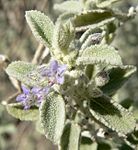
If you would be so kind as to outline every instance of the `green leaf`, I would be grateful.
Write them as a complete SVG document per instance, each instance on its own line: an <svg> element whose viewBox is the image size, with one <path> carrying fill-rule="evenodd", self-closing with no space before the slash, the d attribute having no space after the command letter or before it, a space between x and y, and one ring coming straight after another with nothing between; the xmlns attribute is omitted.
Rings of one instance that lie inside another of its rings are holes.
<svg viewBox="0 0 138 150"><path fill-rule="evenodd" d="M92 140L90 138L86 137L82 137L81 140L80 150L97 150L98 144L96 142L92 142Z"/></svg>
<svg viewBox="0 0 138 150"><path fill-rule="evenodd" d="M79 40L81 44L81 45L87 40L89 36L95 33L101 33L102 35L102 29L98 27L96 28L90 28L83 33Z"/></svg>
<svg viewBox="0 0 138 150"><path fill-rule="evenodd" d="M119 150L137 150L137 147L134 146L134 147L128 145L124 143L119 147Z"/></svg>
<svg viewBox="0 0 138 150"><path fill-rule="evenodd" d="M96 3L97 7L102 8L107 7L113 3L117 2L118 1L120 0L96 0Z"/></svg>
<svg viewBox="0 0 138 150"><path fill-rule="evenodd" d="M134 100L133 100L129 98L127 98L123 99L120 103L124 108L128 109L134 104ZM134 116L135 118L135 113ZM134 111L133 112L134 114Z"/></svg>
<svg viewBox="0 0 138 150"><path fill-rule="evenodd" d="M78 2L80 1L69 0L71 1L66 1L60 4L56 4L54 5L54 9L62 13L65 12L80 12L83 8L82 3Z"/></svg>
<svg viewBox="0 0 138 150"><path fill-rule="evenodd" d="M129 133L133 131L135 131L134 130L136 123L136 122L131 112L121 106L121 105L114 101L112 99L105 96L97 98L91 100L90 103L90 111L93 117L95 118L104 125L109 128L115 131L121 135L124 135Z"/></svg>
<svg viewBox="0 0 138 150"><path fill-rule="evenodd" d="M93 45L100 44L103 38L103 35L100 33L94 33L96 34L92 34L88 36L88 37L83 44L82 43L81 49L85 49L92 46Z"/></svg>
<svg viewBox="0 0 138 150"><path fill-rule="evenodd" d="M58 144L64 127L65 117L65 106L63 98L59 95L53 92L49 94L48 94L46 98L47 99L43 101L40 107L40 121L43 129L47 138L51 140L53 143Z"/></svg>
<svg viewBox="0 0 138 150"><path fill-rule="evenodd" d="M43 44L49 47L51 47L52 43L52 38L53 34L54 26L53 22L44 14L40 12L35 10L30 10L32 11L26 11L26 15L25 15L27 22L31 29L35 37Z"/></svg>
<svg viewBox="0 0 138 150"><path fill-rule="evenodd" d="M87 65L85 69L85 73L90 80L91 80L92 76L94 72L94 68L95 70L94 65L88 64L90 65Z"/></svg>
<svg viewBox="0 0 138 150"><path fill-rule="evenodd" d="M62 23L60 22L65 23L69 20L73 18L76 13L72 12L66 12L62 14L57 18L56 24L57 23Z"/></svg>
<svg viewBox="0 0 138 150"><path fill-rule="evenodd" d="M107 142L101 142L97 144L99 145L98 146L97 150L112 150L111 144L110 144Z"/></svg>
<svg viewBox="0 0 138 150"><path fill-rule="evenodd" d="M104 37L107 44L110 44L113 40L115 36L115 32L120 26L120 21L116 19L115 20L109 23L105 26L104 27L105 37Z"/></svg>
<svg viewBox="0 0 138 150"><path fill-rule="evenodd" d="M7 68L6 71L8 75L14 78L15 78L20 81L26 85L31 86L40 86L38 85L42 86L47 85L48 80L47 82L46 78L42 78L42 76L41 76L39 67L36 66L36 65L29 63L21 61L14 61L16 62L12 62Z"/></svg>
<svg viewBox="0 0 138 150"><path fill-rule="evenodd" d="M81 130L79 126L76 124L72 122L73 123L68 122L70 123L67 123L64 129L60 142L59 149L62 150L79 150L79 146L80 134Z"/></svg>
<svg viewBox="0 0 138 150"><path fill-rule="evenodd" d="M115 93L130 77L136 72L136 67L134 66L129 65L125 66L115 67L109 70L109 79L110 79L108 83L100 89L105 93L111 95Z"/></svg>
<svg viewBox="0 0 138 150"><path fill-rule="evenodd" d="M110 23L115 20L120 21L117 23L123 23L129 20L129 19L133 19L135 16L135 12L133 11L130 15L129 13L127 14L121 12L115 9L111 10L112 9L105 10L101 9L97 9L95 10L91 10L85 11L77 15L76 14L72 20L74 24L75 28L76 26L76 31L86 31L86 29L93 28L95 28L103 26L109 23Z"/></svg>
<svg viewBox="0 0 138 150"><path fill-rule="evenodd" d="M32 71L36 69L36 66L30 63L25 62L21 61L16 61L14 62L13 62L7 67L6 72L9 76L16 78L18 80L23 82L24 83L28 83L28 79L27 79L24 77Z"/></svg>
<svg viewBox="0 0 138 150"><path fill-rule="evenodd" d="M87 11L81 13L81 14L76 15L73 20L75 27L78 27L91 25L98 24L100 22L104 21L108 19L111 19L113 16L111 11L107 10L90 10L92 11L88 10L90 11L85 12Z"/></svg>
<svg viewBox="0 0 138 150"><path fill-rule="evenodd" d="M38 119L39 115L39 111L37 107L33 107L27 110L24 110L24 106L23 108L22 104L18 103L13 103L11 104L7 104L6 107L7 110L9 114L10 114L14 117L21 120L29 121L33 121Z"/></svg>
<svg viewBox="0 0 138 150"><path fill-rule="evenodd" d="M103 64L112 65L118 66L122 65L122 61L120 55L119 57L118 51L117 51L112 47L107 45L101 44L99 45L94 45L85 49L86 50L81 50L80 57L78 57L77 62L78 65L82 64L86 65L84 64L101 64L99 63Z"/></svg>
<svg viewBox="0 0 138 150"><path fill-rule="evenodd" d="M138 143L138 130L135 130L134 132L127 137L127 140L132 144L133 144L137 145Z"/></svg>
<svg viewBox="0 0 138 150"><path fill-rule="evenodd" d="M55 49L59 49L61 51L66 54L68 50L70 44L75 35L74 30L74 28L71 22L70 21L64 24L58 23L57 22L56 27L54 32L53 41L53 46Z"/></svg>

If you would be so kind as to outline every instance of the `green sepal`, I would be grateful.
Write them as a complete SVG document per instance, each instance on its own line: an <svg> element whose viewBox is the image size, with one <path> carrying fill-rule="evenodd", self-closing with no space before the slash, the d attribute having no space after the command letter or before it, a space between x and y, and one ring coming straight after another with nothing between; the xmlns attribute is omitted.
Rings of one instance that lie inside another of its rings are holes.
<svg viewBox="0 0 138 150"><path fill-rule="evenodd" d="M49 47L51 47L52 43L52 39L53 35L54 25L52 21L51 21L49 17L48 17L43 13L39 12L41 11L32 10L30 11L26 11L26 15L25 15L27 22L31 29L33 33L36 38L37 39L43 44Z"/></svg>
<svg viewBox="0 0 138 150"><path fill-rule="evenodd" d="M59 146L59 150L79 150L80 135L81 131L80 126L77 124L72 122L68 122L70 123L67 123L64 129L60 142Z"/></svg>
<svg viewBox="0 0 138 150"><path fill-rule="evenodd" d="M28 121L33 121L38 120L39 115L39 111L38 107L31 107L30 109L24 110L24 106L20 103L10 103L12 104L8 104L7 103L6 108L9 114L18 119Z"/></svg>
<svg viewBox="0 0 138 150"><path fill-rule="evenodd" d="M51 93L49 93L46 98L42 103L40 107L40 121L42 128L43 129L45 134L47 138L53 142L54 144L58 144L63 131L65 120L65 106L63 98L59 95L53 92Z"/></svg>
<svg viewBox="0 0 138 150"><path fill-rule="evenodd" d="M93 117L97 120L102 124L112 130L116 132L121 136L123 136L135 130L136 122L134 118L132 113L110 98L105 96L103 96L91 100L90 103L90 111Z"/></svg>

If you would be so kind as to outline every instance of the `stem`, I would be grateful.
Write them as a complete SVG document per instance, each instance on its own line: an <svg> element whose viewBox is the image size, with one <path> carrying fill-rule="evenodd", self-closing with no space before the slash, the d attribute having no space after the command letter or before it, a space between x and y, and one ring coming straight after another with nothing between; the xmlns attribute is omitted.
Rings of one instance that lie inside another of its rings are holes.
<svg viewBox="0 0 138 150"><path fill-rule="evenodd" d="M1 103L2 105L6 105L12 101L16 99L15 98L22 92L18 91L17 92L10 96L5 100L4 99Z"/></svg>
<svg viewBox="0 0 138 150"><path fill-rule="evenodd" d="M33 65L34 64L38 64L39 62L39 60L43 53L44 49L44 45L40 43L38 46L38 47L36 51L32 60Z"/></svg>

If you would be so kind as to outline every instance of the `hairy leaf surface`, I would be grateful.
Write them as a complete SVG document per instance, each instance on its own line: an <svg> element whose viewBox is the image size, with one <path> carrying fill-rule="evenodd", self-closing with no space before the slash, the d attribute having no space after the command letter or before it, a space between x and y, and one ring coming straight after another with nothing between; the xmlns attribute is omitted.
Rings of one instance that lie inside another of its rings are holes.
<svg viewBox="0 0 138 150"><path fill-rule="evenodd" d="M80 128L78 125L72 122L73 123L70 123L66 124L66 125L63 132L60 143L59 149L62 150L79 150L79 142L81 129Z"/></svg>
<svg viewBox="0 0 138 150"><path fill-rule="evenodd" d="M76 13L74 12L66 12L62 14L58 17L56 22L63 23L67 22L68 21L73 18Z"/></svg>
<svg viewBox="0 0 138 150"><path fill-rule="evenodd" d="M32 11L26 11L26 15L25 16L29 26L30 26L31 29L35 37L43 44L49 47L51 47L52 43L52 38L53 34L54 26L53 22L44 14L40 12L35 10L30 10Z"/></svg>
<svg viewBox="0 0 138 150"><path fill-rule="evenodd" d="M14 117L21 120L29 121L33 121L38 119L39 115L39 111L37 107L31 107L30 109L26 110L24 110L24 106L23 108L22 104L18 103L14 103L10 104L7 104L6 107L7 110L9 114L10 114Z"/></svg>
<svg viewBox="0 0 138 150"><path fill-rule="evenodd" d="M82 44L86 41L89 36L95 33L102 33L102 29L98 27L96 28L90 28L83 33L79 40L80 40L81 45Z"/></svg>
<svg viewBox="0 0 138 150"><path fill-rule="evenodd" d="M99 23L100 22L101 22L113 17L112 14L112 12L107 10L93 10L85 12L84 12L75 16L73 21L76 28L77 27L86 26Z"/></svg>
<svg viewBox="0 0 138 150"><path fill-rule="evenodd" d="M69 0L70 1L66 1L60 4L56 4L54 5L54 9L60 12L67 12L65 11L70 12L79 12L83 9L82 5L79 1Z"/></svg>
<svg viewBox="0 0 138 150"><path fill-rule="evenodd" d="M64 127L65 117L65 106L63 98L59 95L52 92L45 98L47 99L43 101L40 108L40 121L43 129L47 138L51 140L53 143L58 144Z"/></svg>
<svg viewBox="0 0 138 150"><path fill-rule="evenodd" d="M118 1L120 0L96 0L96 4L98 8L99 7L102 8L107 7L113 3L117 2Z"/></svg>
<svg viewBox="0 0 138 150"><path fill-rule="evenodd" d="M66 24L57 23L54 34L53 39L53 47L56 49L58 49L62 51L63 53L67 53L67 51L71 42L74 37L74 28L71 22L67 22Z"/></svg>
<svg viewBox="0 0 138 150"><path fill-rule="evenodd" d="M111 95L115 93L130 77L136 72L136 67L134 66L129 65L127 66L122 66L113 68L110 70L108 71L110 72L109 75L110 80L109 81L106 85L101 88L102 91L107 94Z"/></svg>
<svg viewBox="0 0 138 150"><path fill-rule="evenodd" d="M41 85L39 86L47 85L47 81L46 78L42 78L41 73L40 75L40 70L36 65L29 63L21 61L14 61L16 62L12 62L7 68L6 71L8 75L14 78L15 78L20 81L24 84L30 86L37 86Z"/></svg>
<svg viewBox="0 0 138 150"><path fill-rule="evenodd" d="M101 44L99 45L94 45L85 49L86 50L81 50L82 52L80 53L80 57L78 57L77 62L77 64L97 64L101 63L103 64L119 66L122 65L122 61L120 55L119 57L118 51L116 51L113 47L106 45Z"/></svg>
<svg viewBox="0 0 138 150"><path fill-rule="evenodd" d="M96 98L92 100L91 99L90 106L90 111L93 117L94 117L104 125L109 128L121 134L122 135L124 135L133 131L135 127L136 123L134 118L132 114L128 110L124 108L119 104L111 99L108 98L104 96L102 97Z"/></svg>

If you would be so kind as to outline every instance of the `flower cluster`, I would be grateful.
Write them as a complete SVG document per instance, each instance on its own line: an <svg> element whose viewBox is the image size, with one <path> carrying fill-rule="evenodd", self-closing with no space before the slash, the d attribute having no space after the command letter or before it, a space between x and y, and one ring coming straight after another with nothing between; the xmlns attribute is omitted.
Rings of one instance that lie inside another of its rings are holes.
<svg viewBox="0 0 138 150"><path fill-rule="evenodd" d="M46 95L48 94L49 90L46 86L46 88L32 87L34 88L30 89L24 86L22 86L22 89L23 93L17 96L16 100L17 102L21 102L24 106L24 109L28 109L32 106L37 105L35 106L39 106Z"/></svg>
<svg viewBox="0 0 138 150"><path fill-rule="evenodd" d="M16 100L17 102L21 102L23 104L24 108L24 109L28 109L32 106L37 105L35 106L39 106L44 98L50 91L51 87L55 84L63 84L64 82L64 72L65 72L67 67L65 66L67 65L59 65L57 61L56 62L55 60L51 62L49 68L44 67L42 68L41 69L40 73L42 77L47 77L49 81L47 86L45 87L34 87L30 89L24 86L22 86L22 89L23 93L17 96Z"/></svg>
<svg viewBox="0 0 138 150"><path fill-rule="evenodd" d="M64 80L64 73L67 67L66 65L59 65L57 61L55 61L55 60L50 63L50 68L43 68L41 72L41 74L44 78L45 76L48 77L49 81L50 86L51 85L56 84L63 84Z"/></svg>

